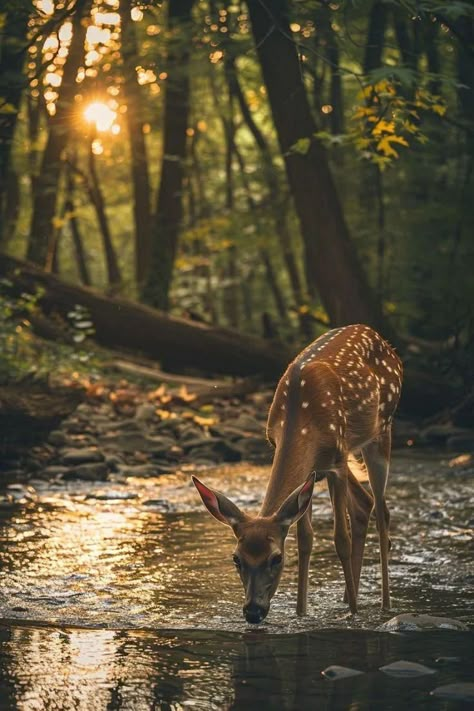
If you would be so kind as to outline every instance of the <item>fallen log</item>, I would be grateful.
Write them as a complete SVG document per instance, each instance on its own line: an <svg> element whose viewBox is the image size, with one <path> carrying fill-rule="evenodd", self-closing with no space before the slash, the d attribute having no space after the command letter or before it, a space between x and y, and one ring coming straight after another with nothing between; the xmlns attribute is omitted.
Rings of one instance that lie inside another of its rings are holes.
<svg viewBox="0 0 474 711"><path fill-rule="evenodd" d="M4 255L0 255L0 276L8 278L13 284L14 292L38 293L38 305L46 316L56 313L65 316L78 305L85 307L89 313L95 329L94 339L101 345L142 354L160 361L164 369L171 371L191 369L205 373L246 376L257 375L273 380L280 376L293 354L281 345L227 329L215 328L205 324L171 316L124 298L106 295L90 288L66 283L53 274L47 273L32 264Z"/></svg>
<svg viewBox="0 0 474 711"><path fill-rule="evenodd" d="M26 448L34 444L43 442L49 432L58 426L61 421L73 412L85 396L84 390L77 388L64 388L52 387L48 383L31 381L27 378L22 381L13 384L0 386L0 454L7 454L21 447Z"/></svg>

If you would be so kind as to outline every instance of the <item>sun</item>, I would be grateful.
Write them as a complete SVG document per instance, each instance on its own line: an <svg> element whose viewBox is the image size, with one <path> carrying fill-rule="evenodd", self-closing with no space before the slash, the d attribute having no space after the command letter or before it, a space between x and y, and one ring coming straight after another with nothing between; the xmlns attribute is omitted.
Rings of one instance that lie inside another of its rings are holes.
<svg viewBox="0 0 474 711"><path fill-rule="evenodd" d="M84 116L87 122L94 123L97 131L100 132L105 132L111 130L118 114L103 102L96 101L88 105L84 111Z"/></svg>

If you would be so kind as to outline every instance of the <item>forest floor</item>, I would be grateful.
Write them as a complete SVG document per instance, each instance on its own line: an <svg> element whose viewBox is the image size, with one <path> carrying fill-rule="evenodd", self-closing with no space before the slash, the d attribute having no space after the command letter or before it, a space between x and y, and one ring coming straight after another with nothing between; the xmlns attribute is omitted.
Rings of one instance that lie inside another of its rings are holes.
<svg viewBox="0 0 474 711"><path fill-rule="evenodd" d="M92 481L105 481L112 475L135 476L152 476L179 471L193 471L241 461L259 465L268 465L272 462L273 450L265 436L266 421L273 394L273 390L262 386L244 395L219 396L213 392L212 383L206 388L185 384L181 384L178 375L175 382L157 384L144 377L126 379L115 376L102 376L94 381L83 379L77 374L70 412L50 433L24 431L24 445L21 433L16 432L17 447L4 447L0 470L3 482L22 481L35 476L50 480L82 479ZM447 424L433 424L425 426L413 420L398 418L394 424L393 447L400 450L435 448L454 461L459 454L464 466L474 466L469 454L474 450L474 431ZM27 427L34 428L34 422Z"/></svg>

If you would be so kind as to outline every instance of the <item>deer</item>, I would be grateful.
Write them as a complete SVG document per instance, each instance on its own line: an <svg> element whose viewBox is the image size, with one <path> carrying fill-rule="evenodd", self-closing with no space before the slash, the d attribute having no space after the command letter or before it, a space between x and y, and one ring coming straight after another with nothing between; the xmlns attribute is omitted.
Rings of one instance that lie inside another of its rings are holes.
<svg viewBox="0 0 474 711"><path fill-rule="evenodd" d="M374 508L379 541L381 576L381 603L383 609L390 609L390 598L388 566L390 517L385 498L390 461L392 420L400 398L402 379L402 363L392 347L374 330L367 325L355 324L329 330L304 349L290 364L278 383L270 409L267 424L267 438L274 448L274 458L262 506L257 516L247 515L224 494L207 486L193 475L193 481L205 507L214 518L231 528L237 540L233 561L243 584L245 595L243 614L248 623L257 624L264 620L279 584L284 566L286 536L291 526L297 524L298 574L296 613L300 616L307 614L308 580L310 558L313 546L312 497L315 481L326 480L334 515L334 542L345 580L345 600L352 616L357 613L357 599L366 537L371 514ZM371 492L362 486L354 472L353 462L361 455L367 472Z"/></svg>

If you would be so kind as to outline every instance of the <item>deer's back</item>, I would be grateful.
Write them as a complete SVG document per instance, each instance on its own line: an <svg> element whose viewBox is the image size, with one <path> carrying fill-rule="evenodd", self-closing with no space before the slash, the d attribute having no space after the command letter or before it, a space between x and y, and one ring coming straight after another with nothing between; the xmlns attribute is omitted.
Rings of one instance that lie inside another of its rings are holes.
<svg viewBox="0 0 474 711"><path fill-rule="evenodd" d="M369 327L357 324L331 330L316 340L301 352L289 366L278 384L269 414L267 431L269 439L277 446L284 441L286 445L291 446L291 441L297 440L299 445L307 439L315 438L315 427L320 441L325 446L349 451L372 439L389 426L399 401L402 377L402 364L394 350L379 334Z"/></svg>

